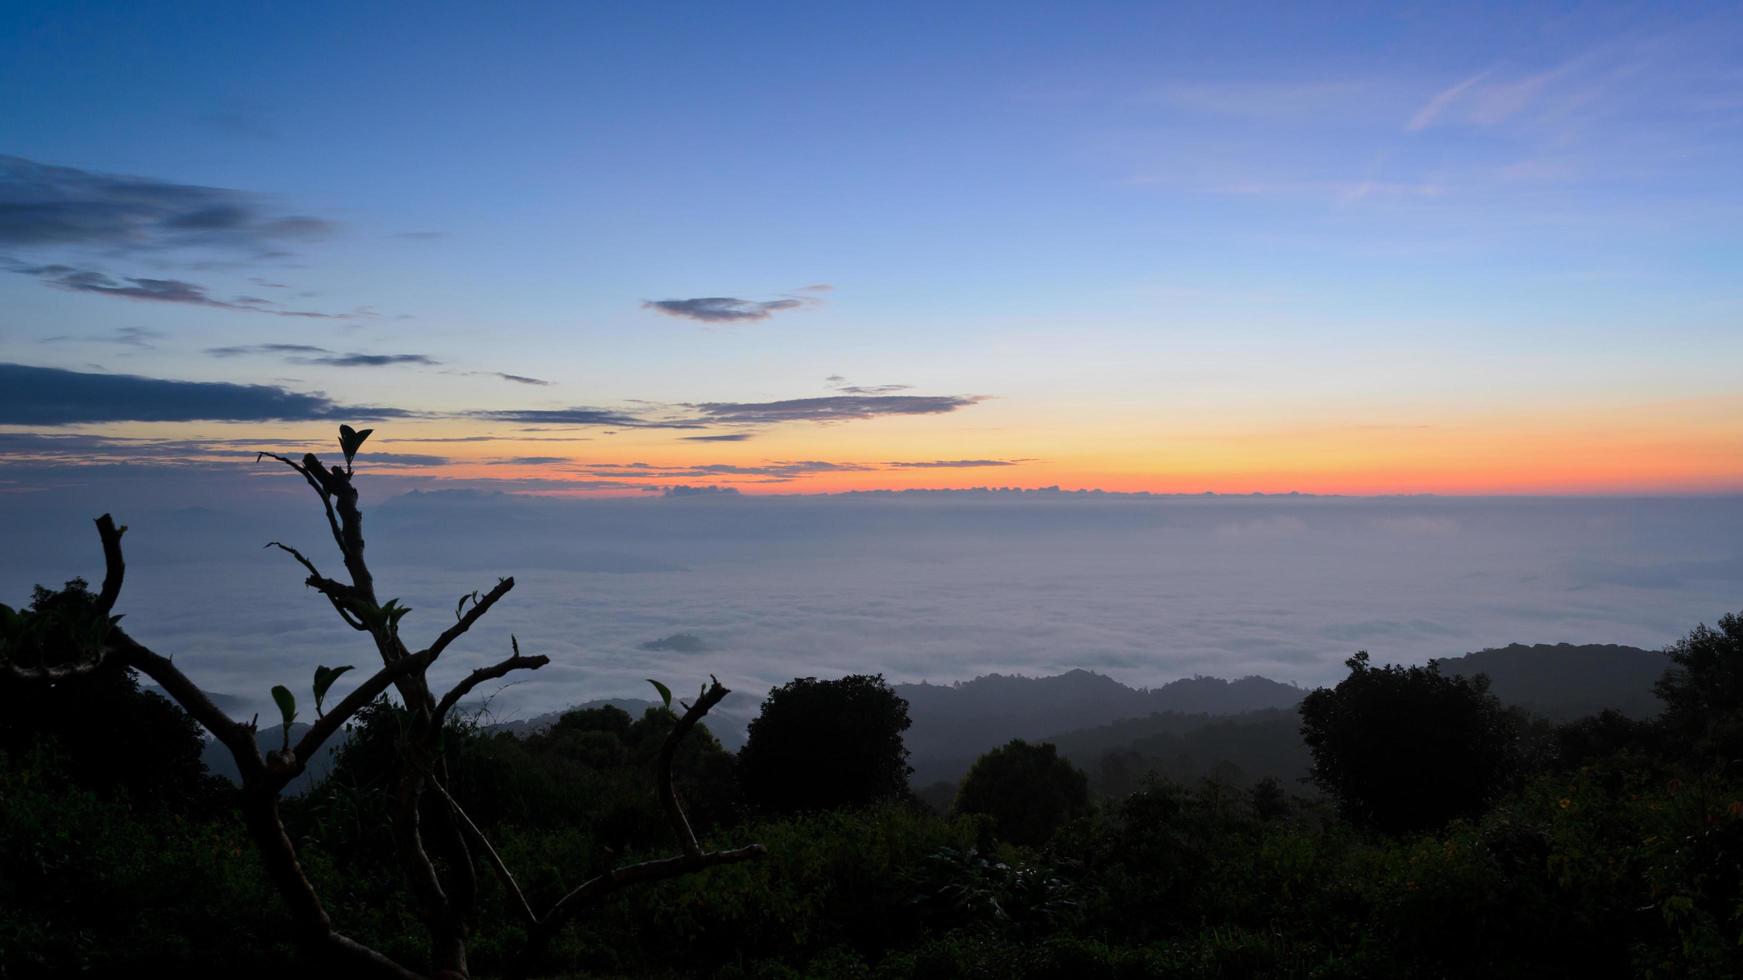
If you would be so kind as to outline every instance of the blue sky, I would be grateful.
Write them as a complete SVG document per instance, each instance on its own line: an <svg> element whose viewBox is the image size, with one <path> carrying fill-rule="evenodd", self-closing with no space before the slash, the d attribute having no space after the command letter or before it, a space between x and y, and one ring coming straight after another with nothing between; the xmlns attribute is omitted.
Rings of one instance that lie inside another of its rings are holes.
<svg viewBox="0 0 1743 980"><path fill-rule="evenodd" d="M591 462L742 463L780 459L995 458L1023 466L1012 481L1133 489L1544 490L1743 488L1743 404L1735 378L1743 314L1743 9L1735 5L574 5L225 5L10 4L0 16L0 153L39 164L238 192L264 215L319 218L320 230L263 241L0 241L0 359L38 367L322 391L337 402L436 413L823 399L851 384L965 399L927 418L800 419L727 448L660 432L587 449ZM49 266L194 284L227 306L98 294L36 270ZM1652 485L1588 464L1606 429L1627 421L1637 470L1687 464ZM713 297L787 305L757 319L697 322L642 304ZM423 358L365 370L265 351L272 344ZM1380 425L1434 432L1429 447L1355 436ZM346 320L275 318L238 295ZM216 419L178 435L213 437L230 420ZM497 372L554 382L537 388L501 380Z"/></svg>

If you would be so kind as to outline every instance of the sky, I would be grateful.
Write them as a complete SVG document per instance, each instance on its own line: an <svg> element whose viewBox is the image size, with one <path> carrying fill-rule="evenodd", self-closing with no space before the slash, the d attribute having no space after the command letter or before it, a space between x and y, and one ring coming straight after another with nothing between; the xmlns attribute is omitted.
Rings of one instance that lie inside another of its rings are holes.
<svg viewBox="0 0 1743 980"><path fill-rule="evenodd" d="M337 422L376 428L364 463L390 487L645 496L705 485L754 494L994 486L1189 493L1684 495L1743 491L1743 182L1743 7L1733 4L1251 5L1227 4L164 4L6 3L0 15L0 490L22 509L69 496L164 501L282 492L248 450L330 449Z"/></svg>

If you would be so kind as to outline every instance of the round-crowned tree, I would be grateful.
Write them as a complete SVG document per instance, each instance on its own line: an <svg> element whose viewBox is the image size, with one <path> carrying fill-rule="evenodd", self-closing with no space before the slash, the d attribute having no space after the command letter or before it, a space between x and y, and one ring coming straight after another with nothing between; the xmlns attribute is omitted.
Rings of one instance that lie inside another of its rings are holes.
<svg viewBox="0 0 1743 980"><path fill-rule="evenodd" d="M110 661L98 670L74 674L50 685L22 682L0 670L0 760L22 760L38 748L52 752L56 771L78 787L105 796L122 795L134 806L198 812L223 799L229 788L208 773L202 760L204 740L201 728L186 711L160 694L142 688L133 669ZM16 661L34 666L66 667L81 648L79 638L109 620L97 607L98 598L82 579L73 579L58 591L36 586L30 607L16 611L0 604L0 649L10 649Z"/></svg>
<svg viewBox="0 0 1743 980"><path fill-rule="evenodd" d="M1667 650L1672 664L1654 689L1665 705L1663 720L1665 729L1688 751L1701 758L1724 764L1743 758L1743 616L1728 613L1719 619L1717 629L1701 624Z"/></svg>
<svg viewBox="0 0 1743 980"><path fill-rule="evenodd" d="M1517 760L1518 722L1489 692L1487 678L1441 675L1437 665L1371 667L1365 650L1345 662L1351 673L1334 688L1313 690L1301 703L1302 734L1313 755L1312 779L1333 796L1348 819L1394 834L1433 828L1454 817L1479 812L1504 786Z"/></svg>
<svg viewBox="0 0 1743 980"><path fill-rule="evenodd" d="M1030 744L1018 738L981 756L970 769L959 788L954 807L957 813L987 815L993 818L998 836L1012 843L1035 846L1046 843L1063 824L1089 810L1087 775L1058 754L1053 743Z"/></svg>
<svg viewBox="0 0 1743 980"><path fill-rule="evenodd" d="M766 813L792 813L861 805L907 794L910 768L902 734L910 725L907 702L891 690L880 675L851 675L838 680L797 679L772 690L748 729L748 739L738 754L738 772L745 800L753 808Z"/></svg>

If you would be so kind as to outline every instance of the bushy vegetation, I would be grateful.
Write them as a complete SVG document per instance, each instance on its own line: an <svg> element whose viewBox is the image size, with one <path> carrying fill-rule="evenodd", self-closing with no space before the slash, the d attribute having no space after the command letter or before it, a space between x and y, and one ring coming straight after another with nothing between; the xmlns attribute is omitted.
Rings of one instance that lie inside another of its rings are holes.
<svg viewBox="0 0 1743 980"><path fill-rule="evenodd" d="M1743 965L1743 780L1722 736L1738 723L1739 702L1725 691L1696 690L1737 670L1736 617L1680 643L1663 689L1674 708L1661 723L1603 715L1556 728L1513 727L1519 765L1500 786L1409 828L1348 819L1334 798L1310 800L1272 782L1242 789L1208 780L1186 785L1151 778L1130 794L1077 809L1044 832L982 814L939 815L909 799L760 816L741 799L734 760L711 736L692 739L676 770L704 838L729 829L767 844L769 857L618 895L551 945L549 975L897 978L970 977L1734 977ZM107 748L48 729L29 740L11 728L0 773L0 935L10 978L147 968L196 975L274 976L306 973L276 898L235 820L222 807L194 813L166 798L138 794L96 764ZM535 902L621 857L669 848L645 771L672 715L657 708L638 718L610 708L571 712L546 731L520 738L453 721L443 739L457 794L515 867L532 869L520 884ZM330 778L286 810L312 878L358 933L388 953L413 954L422 931L366 817L404 719L385 699L361 714ZM474 973L499 974L522 937L512 915L475 937ZM1032 770L1038 785L1051 778L1044 748L1000 749L976 771ZM1394 752L1363 790L1417 792L1410 768L1434 762ZM1349 698L1341 724L1389 732L1393 714ZM153 695L121 685L102 710L163 709ZM1384 676L1463 700L1481 694L1406 672ZM101 719L68 701L69 721L97 727ZM185 739L186 726L159 726L153 738ZM1380 668L1351 665L1360 691ZM511 899L487 880L486 906ZM187 766L152 783L199 776Z"/></svg>
<svg viewBox="0 0 1743 980"><path fill-rule="evenodd" d="M977 759L963 780L952 805L957 813L989 816L999 838L1014 844L1034 846L1044 845L1062 825L1089 811L1088 777L1059 755L1055 746L1048 743L1032 744L1018 738Z"/></svg>
<svg viewBox="0 0 1743 980"><path fill-rule="evenodd" d="M771 691L758 716L749 726L747 741L739 753L739 771L746 798L759 813L798 813L866 804L905 797L911 771L902 735L910 726L907 702L893 692L879 675L851 675L836 681L801 677Z"/></svg>

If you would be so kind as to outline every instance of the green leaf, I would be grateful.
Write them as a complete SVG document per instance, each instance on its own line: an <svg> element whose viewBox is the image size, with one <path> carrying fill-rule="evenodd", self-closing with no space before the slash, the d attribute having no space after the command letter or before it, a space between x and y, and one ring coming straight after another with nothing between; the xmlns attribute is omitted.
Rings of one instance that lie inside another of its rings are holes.
<svg viewBox="0 0 1743 980"><path fill-rule="evenodd" d="M455 615L458 622L462 617L462 611L469 598L476 607L480 599L480 593L475 590L468 594L461 596L456 604Z"/></svg>
<svg viewBox="0 0 1743 980"><path fill-rule="evenodd" d="M341 424L340 429L340 444L348 466L350 465L354 457L363 443L372 433L374 429L354 430L348 425Z"/></svg>
<svg viewBox="0 0 1743 980"><path fill-rule="evenodd" d="M313 688L317 713L317 717L321 716L323 709L323 701L325 695L335 680L345 672L353 669L352 665L347 665L334 668L318 665L315 671Z"/></svg>
<svg viewBox="0 0 1743 980"><path fill-rule="evenodd" d="M296 715L296 702L293 694L284 685L277 685L272 688L271 693L281 712L288 740L288 730Z"/></svg>
<svg viewBox="0 0 1743 980"><path fill-rule="evenodd" d="M651 678L647 678L648 682L658 691L666 708L670 710L672 699L672 694L670 690L667 686L660 682Z"/></svg>

